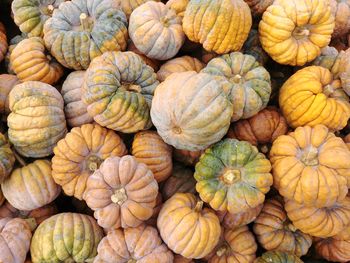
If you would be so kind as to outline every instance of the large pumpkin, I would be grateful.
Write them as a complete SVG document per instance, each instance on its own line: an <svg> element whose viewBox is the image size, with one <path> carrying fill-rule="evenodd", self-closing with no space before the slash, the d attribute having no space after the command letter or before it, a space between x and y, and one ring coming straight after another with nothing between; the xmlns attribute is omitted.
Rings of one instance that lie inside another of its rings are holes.
<svg viewBox="0 0 350 263"><path fill-rule="evenodd" d="M8 47L6 32L4 25L0 22L0 63L3 60L6 54Z"/></svg>
<svg viewBox="0 0 350 263"><path fill-rule="evenodd" d="M262 19L259 24L259 33L262 46L267 53L279 64L296 65L300 66L315 59L320 53L322 48L329 44L335 24L328 0L324 0L307 2L300 0L276 0L263 14Z"/></svg>
<svg viewBox="0 0 350 263"><path fill-rule="evenodd" d="M323 258L331 262L349 262L350 260L350 240L342 240L335 237L331 237L326 239L316 238L315 241L315 249L318 255L319 255Z"/></svg>
<svg viewBox="0 0 350 263"><path fill-rule="evenodd" d="M213 211L207 208L202 209L203 202L197 199L193 194L187 193L177 193L164 203L159 215L157 224L161 237L170 249L176 253L188 258L201 258L207 256L215 247L219 241L221 230L219 220Z"/></svg>
<svg viewBox="0 0 350 263"><path fill-rule="evenodd" d="M183 24L184 31L188 38L192 41L201 43L207 51L213 51L219 54L229 53L228 52L240 50L247 37L252 24L252 19L249 7L243 0L237 0L233 1L229 0L195 0L189 2L184 15Z"/></svg>
<svg viewBox="0 0 350 263"><path fill-rule="evenodd" d="M256 207L264 202L265 198L265 194L269 191L272 184L271 165L268 159L253 146L247 142L234 139L225 139L206 150L196 165L194 177L197 180L196 189L202 200L210 204L213 209L221 211L227 211L230 213L238 213Z"/></svg>
<svg viewBox="0 0 350 263"><path fill-rule="evenodd" d="M52 54L63 66L77 70L87 69L92 59L107 51L117 51L126 49L127 43L127 21L125 15L119 8L119 1L109 0L73 0L62 3L55 11L52 17L47 20L44 27L44 39L46 46Z"/></svg>
<svg viewBox="0 0 350 263"><path fill-rule="evenodd" d="M86 73L84 84L84 92L82 98L83 102L88 105L87 110L97 123L108 128L127 133L131 133L150 128L151 124L151 120L149 110L154 91L158 83L156 75L151 67L147 66L139 56L132 52L106 52L101 56L93 60Z"/></svg>
<svg viewBox="0 0 350 263"><path fill-rule="evenodd" d="M102 127L96 124L85 124L80 127L73 128L63 139L59 141L54 149L54 156L52 159L52 174L55 182L61 185L66 195L73 196L81 200L86 188L86 183L90 175L92 175L95 170L97 170L102 162L109 157L114 156L122 156L127 154L127 149L120 137L115 132Z"/></svg>
<svg viewBox="0 0 350 263"><path fill-rule="evenodd" d="M159 134L167 144L173 145L175 148L189 150L201 150L218 141L225 135L229 127L233 109L231 102L228 99L222 87L226 81L217 80L210 74L191 72L174 73L157 87L152 103L151 114L152 120Z"/></svg>
<svg viewBox="0 0 350 263"><path fill-rule="evenodd" d="M245 119L254 115L264 108L265 108L269 100L271 92L271 85L270 76L267 70L258 63L253 56L244 54L239 52L234 52L212 59L202 71L209 74L227 79L230 84L227 93L233 105L233 110L232 121L236 121L240 119Z"/></svg>
<svg viewBox="0 0 350 263"><path fill-rule="evenodd" d="M0 77L0 113L5 119L10 112L9 105L9 96L8 96L10 92L14 87L15 85L19 83L19 79L14 75L5 74L1 74Z"/></svg>
<svg viewBox="0 0 350 263"><path fill-rule="evenodd" d="M0 183L2 183L10 174L12 170L15 161L15 157L5 136L1 133L0 134Z"/></svg>
<svg viewBox="0 0 350 263"><path fill-rule="evenodd" d="M278 251L270 251L266 252L260 257L255 260L254 263L303 263L303 261L295 255L284 252Z"/></svg>
<svg viewBox="0 0 350 263"><path fill-rule="evenodd" d="M345 36L350 30L350 1L348 0L330 0L331 11L335 19L335 26L334 31L332 35L335 38Z"/></svg>
<svg viewBox="0 0 350 263"><path fill-rule="evenodd" d="M348 191L348 187L347 183L350 179L350 152L341 138L337 137L332 133L323 125L318 125L313 128L308 126L302 127L298 127L295 131L277 138L274 142L270 152L270 160L272 164L275 188L279 190L280 194L288 199L292 199L302 204L319 207L328 206L332 205L336 202L344 199Z"/></svg>

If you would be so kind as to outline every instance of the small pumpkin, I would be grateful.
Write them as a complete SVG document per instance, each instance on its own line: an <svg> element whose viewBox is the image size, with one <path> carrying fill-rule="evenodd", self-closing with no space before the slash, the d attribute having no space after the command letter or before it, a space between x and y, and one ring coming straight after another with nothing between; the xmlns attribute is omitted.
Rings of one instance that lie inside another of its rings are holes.
<svg viewBox="0 0 350 263"><path fill-rule="evenodd" d="M133 42L129 39L127 49L127 51L130 51L135 53L140 56L143 61L149 66L152 67L155 72L159 70L160 65L160 61L155 59L148 58L147 56L143 54L138 50Z"/></svg>
<svg viewBox="0 0 350 263"><path fill-rule="evenodd" d="M199 160L200 156L204 153L205 149L196 151L190 151L186 150L174 149L173 154L173 158L177 161L183 163L184 165L191 166L195 166L195 165Z"/></svg>
<svg viewBox="0 0 350 263"><path fill-rule="evenodd" d="M183 19L186 9L187 6L190 1L191 0L170 0L166 2L166 6L171 9L172 9L176 12L177 16L178 16Z"/></svg>
<svg viewBox="0 0 350 263"><path fill-rule="evenodd" d="M286 253L287 252L275 251L269 251L267 252L266 252L260 257L255 260L254 263L272 263L270 262L277 263L303 263L303 261L298 257L292 254Z"/></svg>
<svg viewBox="0 0 350 263"><path fill-rule="evenodd" d="M15 157L7 140L5 136L1 133L0 134L0 183L2 183L10 174L12 170L15 161Z"/></svg>
<svg viewBox="0 0 350 263"><path fill-rule="evenodd" d="M346 35L350 30L350 1L348 0L331 0L330 3L331 11L334 17L335 21L335 27L332 36L334 38L340 37Z"/></svg>
<svg viewBox="0 0 350 263"><path fill-rule="evenodd" d="M16 84L19 84L19 80L15 75L5 74L1 74L0 77L0 113L5 119L10 112L9 105L9 94Z"/></svg>
<svg viewBox="0 0 350 263"><path fill-rule="evenodd" d="M331 262L348 262L350 259L350 240L340 240L334 237L324 239L318 238L315 239L315 249L318 255L319 255L323 258Z"/></svg>
<svg viewBox="0 0 350 263"><path fill-rule="evenodd" d="M4 25L0 22L0 62L4 59L8 48L8 46L6 32Z"/></svg>

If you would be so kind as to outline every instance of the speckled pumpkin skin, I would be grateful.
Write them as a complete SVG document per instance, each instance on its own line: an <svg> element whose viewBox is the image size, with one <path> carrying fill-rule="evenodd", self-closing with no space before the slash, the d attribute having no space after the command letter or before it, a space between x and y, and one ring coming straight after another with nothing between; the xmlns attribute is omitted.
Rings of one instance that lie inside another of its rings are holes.
<svg viewBox="0 0 350 263"><path fill-rule="evenodd" d="M272 263L270 262L277 263L303 263L303 261L295 255L284 252L276 251L269 251L267 252L266 252L260 257L255 260L254 263Z"/></svg>
<svg viewBox="0 0 350 263"><path fill-rule="evenodd" d="M66 123L63 108L64 103L61 94L53 87L44 83L33 81L29 81L24 83L16 85L9 94L9 105L11 112L7 120L9 128L8 132L9 138L18 152L22 155L27 157L38 158L51 155L56 144L66 133Z"/></svg>
<svg viewBox="0 0 350 263"><path fill-rule="evenodd" d="M0 62L4 59L8 48L8 46L6 32L4 25L0 22Z"/></svg>
<svg viewBox="0 0 350 263"><path fill-rule="evenodd" d="M249 7L243 0L232 1L230 0L191 0L187 6L183 21L183 25L184 31L188 38L192 41L201 43L206 51L213 51L219 54L224 54L233 51L240 50L247 37L252 24L252 19Z"/></svg>
<svg viewBox="0 0 350 263"><path fill-rule="evenodd" d="M9 105L9 95L10 91L14 88L14 86L20 82L18 78L14 75L6 74L1 74L0 77L0 114L3 115L3 119L4 117L5 119L10 112Z"/></svg>
<svg viewBox="0 0 350 263"><path fill-rule="evenodd" d="M265 194L269 191L272 184L271 165L268 159L253 146L247 142L234 139L225 139L206 150L196 165L194 177L197 180L196 189L202 200L210 204L213 209L221 211L227 211L230 213L236 213L244 211L257 206L264 202L265 198Z"/></svg>
<svg viewBox="0 0 350 263"><path fill-rule="evenodd" d="M156 78L156 75L151 67L147 66L139 56L132 52L106 52L101 56L94 59L86 72L86 77L84 83L84 89L82 99L87 106L87 110L90 116L93 116L94 120L102 126L125 133L131 133L150 128L152 124L149 111L153 94L155 89L159 83Z"/></svg>
<svg viewBox="0 0 350 263"><path fill-rule="evenodd" d="M332 237L324 239L319 238L315 238L315 249L318 255L319 255L323 258L331 262L348 262L350 259L350 240L341 240L335 237Z"/></svg>
<svg viewBox="0 0 350 263"><path fill-rule="evenodd" d="M330 8L329 1L325 0L307 2L300 0L279 0L274 2L264 13L259 24L259 28L260 40L263 48L274 60L280 64L295 65L301 66L315 59L320 53L322 48L328 45L335 25L333 16Z"/></svg>
<svg viewBox="0 0 350 263"><path fill-rule="evenodd" d="M207 73L220 78L225 78L230 84L228 88L228 95L233 105L233 113L231 121L235 121L248 118L254 115L264 108L265 108L269 100L271 92L271 85L270 76L267 70L258 63L253 56L244 54L239 52L234 52L212 59L202 71L202 72Z"/></svg>
<svg viewBox="0 0 350 263"><path fill-rule="evenodd" d="M12 170L15 160L15 157L5 136L1 133L0 134L0 180L1 184L9 175Z"/></svg>
<svg viewBox="0 0 350 263"><path fill-rule="evenodd" d="M103 236L103 231L92 217L86 215L74 213L61 213L49 218L39 225L33 236L30 249L32 260L33 263L42 263L49 262L53 263L68 262L92 262L97 253L97 247Z"/></svg>
<svg viewBox="0 0 350 263"><path fill-rule="evenodd" d="M47 20L44 26L44 37L45 45L58 62L64 66L76 70L87 69L92 59L108 51L114 51L125 50L127 45L127 22L125 14L120 10L118 1L108 0L73 0L61 4L50 19ZM86 14L87 18L83 21L79 19L82 13Z"/></svg>
<svg viewBox="0 0 350 263"><path fill-rule="evenodd" d="M131 14L136 8L149 1L151 1L151 0L117 0L120 2L122 11L124 12L128 19L130 19L129 18ZM152 0L152 1L159 2L161 0Z"/></svg>
<svg viewBox="0 0 350 263"><path fill-rule="evenodd" d="M348 0L332 0L330 1L331 11L335 19L335 26L334 31L332 35L335 38L343 36L349 33L350 27L350 1Z"/></svg>

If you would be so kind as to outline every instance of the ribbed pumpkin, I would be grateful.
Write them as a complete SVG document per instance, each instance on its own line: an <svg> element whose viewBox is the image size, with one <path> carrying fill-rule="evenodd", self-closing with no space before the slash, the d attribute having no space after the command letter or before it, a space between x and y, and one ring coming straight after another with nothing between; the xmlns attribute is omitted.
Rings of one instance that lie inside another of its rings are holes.
<svg viewBox="0 0 350 263"><path fill-rule="evenodd" d="M135 134L134 139L132 145L131 153L136 159L139 162L146 164L153 174L155 179L159 182L166 180L171 174L172 170L172 148L164 142L160 136L154 131L142 131Z"/></svg>
<svg viewBox="0 0 350 263"><path fill-rule="evenodd" d="M335 26L334 31L332 35L335 38L343 36L349 33L350 27L350 1L346 0L330 0L331 11L335 19Z"/></svg>
<svg viewBox="0 0 350 263"><path fill-rule="evenodd" d="M339 53L340 60L339 63L339 76L343 90L349 95L350 93L350 48L343 52L341 50ZM350 42L350 32L349 34L349 44Z"/></svg>
<svg viewBox="0 0 350 263"><path fill-rule="evenodd" d="M3 115L4 120L10 112L9 105L9 98L8 96L10 92L14 87L15 85L19 83L19 80L15 75L3 74L1 75L0 76L0 114Z"/></svg>
<svg viewBox="0 0 350 263"><path fill-rule="evenodd" d="M154 69L154 71L158 71L161 63L159 60L149 58L145 55L140 52L136 47L133 42L129 39L127 49L127 51L131 51L135 53L141 57L141 58L146 64Z"/></svg>
<svg viewBox="0 0 350 263"><path fill-rule="evenodd" d="M164 203L159 215L157 224L159 232L163 240L172 251L187 258L201 258L207 256L215 247L219 241L221 230L219 220L213 211L207 208L202 208L203 202L197 199L193 194L187 193L177 193Z"/></svg>
<svg viewBox="0 0 350 263"><path fill-rule="evenodd" d="M241 48L241 52L245 54L252 55L256 60L258 62L262 65L265 65L270 59L266 52L263 49L260 42L258 30L253 28L249 33L248 37L244 44L242 50ZM271 0L258 0L260 3L265 2Z"/></svg>
<svg viewBox="0 0 350 263"><path fill-rule="evenodd" d="M173 255L160 238L156 228L155 228L144 224L134 228L118 229L108 232L107 236L102 239L98 247L98 255L93 262L97 263L107 263L126 262L145 263L149 262L166 263L173 263Z"/></svg>
<svg viewBox="0 0 350 263"><path fill-rule="evenodd" d="M312 206L320 207L333 205L335 202L343 200L347 194L350 177L350 152L341 138L337 137L332 133L324 125L317 125L313 128L308 126L302 127L298 127L295 131L277 138L274 142L270 152L270 160L272 164L274 180L274 185L281 195L289 199L292 199L299 203Z"/></svg>
<svg viewBox="0 0 350 263"><path fill-rule="evenodd" d="M15 72L13 70L12 65L10 59L11 54L13 50L17 45L18 43L27 38L27 36L26 35L22 33L21 35L17 35L11 39L9 43L8 50L7 52L4 60L7 73L11 74L15 74Z"/></svg>
<svg viewBox="0 0 350 263"><path fill-rule="evenodd" d="M269 251L267 252L266 252L260 257L255 260L254 263L299 263L303 263L303 261L295 255L284 252L276 251Z"/></svg>
<svg viewBox="0 0 350 263"><path fill-rule="evenodd" d="M3 60L6 54L8 47L6 32L4 25L0 22L0 63Z"/></svg>
<svg viewBox="0 0 350 263"><path fill-rule="evenodd" d="M205 66L202 62L197 59L190 56L184 56L176 58L175 58L168 61L162 65L157 73L157 77L159 81L163 82L167 77L173 73L176 73L190 71L194 71L198 72Z"/></svg>
<svg viewBox="0 0 350 263"><path fill-rule="evenodd" d="M139 56L132 52L107 52L93 60L86 74L82 99L84 103L88 105L87 108L89 115L94 117L94 120L102 126L126 133L131 133L150 128L151 124L149 109L154 91L159 82L156 80L156 75L151 67L147 66Z"/></svg>
<svg viewBox="0 0 350 263"><path fill-rule="evenodd" d="M195 166L195 165L199 160L200 156L204 153L205 149L204 150L192 151L176 149L174 149L173 154L173 158L177 161L183 163L184 165L191 166Z"/></svg>
<svg viewBox="0 0 350 263"><path fill-rule="evenodd" d="M174 10L179 17L182 18L184 17L185 11L187 6L190 1L191 0L170 0L166 2L166 6Z"/></svg>
<svg viewBox="0 0 350 263"><path fill-rule="evenodd" d="M129 18L131 14L136 8L140 6L146 2L151 1L151 0L122 0L118 2L120 2L122 11L124 12L127 17L128 18ZM152 0L157 2L161 0Z"/></svg>
<svg viewBox="0 0 350 263"><path fill-rule="evenodd" d="M174 73L157 87L152 103L151 114L152 120L157 129L158 133L166 143L178 148L192 151L205 149L210 145L220 140L227 132L232 114L233 108L222 87L227 81L216 80L213 76L203 73L192 72Z"/></svg>
<svg viewBox="0 0 350 263"><path fill-rule="evenodd" d="M52 263L69 262L92 262L97 253L97 247L103 236L103 231L92 217L86 215L74 213L61 213L47 219L39 225L33 236L31 244L30 251L33 263L41 263L48 262Z"/></svg>
<svg viewBox="0 0 350 263"><path fill-rule="evenodd" d="M124 227L122 228L133 227L137 227L152 216L155 205L158 192L158 185L152 173L145 164L137 162L135 158L129 155L122 157L111 157L106 159L97 171L88 178L84 199L89 207L95 211L94 215L100 226L106 229Z"/></svg>
<svg viewBox="0 0 350 263"><path fill-rule="evenodd" d="M320 53L322 48L328 45L335 25L334 20L328 0L324 0L308 2L300 0L279 0L272 3L263 14L262 19L259 24L259 31L261 43L264 49L274 60L280 64L295 65L301 66L315 59Z"/></svg>
<svg viewBox="0 0 350 263"><path fill-rule="evenodd" d="M196 189L202 200L210 204L213 209L221 211L227 211L230 213L238 213L255 207L263 203L265 199L265 194L269 191L272 184L271 165L268 159L253 146L247 142L234 139L225 139L206 150L196 165L194 177L197 180Z"/></svg>
<svg viewBox="0 0 350 263"><path fill-rule="evenodd" d="M12 170L15 161L15 157L5 136L1 133L0 134L0 183L2 183L10 174Z"/></svg>
<svg viewBox="0 0 350 263"><path fill-rule="evenodd" d="M315 249L318 255L319 255L323 258L331 262L349 262L350 260L350 240L341 240L335 237L332 237L324 239L316 238L315 241Z"/></svg>
<svg viewBox="0 0 350 263"><path fill-rule="evenodd" d="M119 8L119 1L109 0L73 0L62 3L56 10L51 18L46 21L44 28L44 40L46 46L59 63L68 68L78 70L87 69L92 59L108 51L114 51L125 50L127 45L127 22L125 14Z"/></svg>
<svg viewBox="0 0 350 263"><path fill-rule="evenodd" d="M193 263L195 262L191 259L186 258L180 255L176 255L178 254L174 255L174 259L173 263Z"/></svg>
<svg viewBox="0 0 350 263"><path fill-rule="evenodd" d="M202 71L211 75L226 79L230 84L228 89L228 95L233 105L233 110L232 121L236 121L240 119L245 119L251 117L264 108L265 108L269 100L271 92L271 85L270 76L267 70L258 63L253 56L244 54L239 52L234 52L212 59Z"/></svg>
<svg viewBox="0 0 350 263"><path fill-rule="evenodd" d="M176 15L175 11L169 8L160 2L148 1L134 10L130 17L129 26L129 35L138 50L149 58L161 60L168 60L176 55L184 42L185 38L181 23L181 18Z"/></svg>
<svg viewBox="0 0 350 263"><path fill-rule="evenodd" d="M252 19L249 7L243 0L237 0L233 1L229 0L191 0L187 6L183 21L183 25L184 31L188 38L192 41L201 43L206 51L213 51L219 54L223 54L232 51L240 50L247 37L252 24Z"/></svg>
<svg viewBox="0 0 350 263"><path fill-rule="evenodd" d="M79 127L73 128L63 139L59 141L54 149L54 156L52 159L52 174L55 182L61 185L66 195L73 196L81 200L86 189L86 184L88 179L104 160L112 156L122 156L127 154L127 149L120 137L115 132L102 127L96 124L86 124Z"/></svg>
<svg viewBox="0 0 350 263"><path fill-rule="evenodd" d="M266 10L273 2L273 0L244 0L249 6L251 10L253 17L257 17L262 15Z"/></svg>

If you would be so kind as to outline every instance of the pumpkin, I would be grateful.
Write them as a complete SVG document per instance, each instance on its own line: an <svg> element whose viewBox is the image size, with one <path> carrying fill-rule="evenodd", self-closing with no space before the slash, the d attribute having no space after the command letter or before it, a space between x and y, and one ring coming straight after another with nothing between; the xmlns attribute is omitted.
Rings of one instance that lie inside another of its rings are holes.
<svg viewBox="0 0 350 263"><path fill-rule="evenodd" d="M97 263L133 262L137 263L142 262L173 263L173 255L160 238L156 228L143 224L134 228L118 229L108 232L107 236L103 238L98 246L98 255L93 262Z"/></svg>
<svg viewBox="0 0 350 263"><path fill-rule="evenodd" d="M2 206L3 205L5 201L5 197L4 197L2 192L0 187L0 206Z"/></svg>
<svg viewBox="0 0 350 263"><path fill-rule="evenodd" d="M127 51L131 51L135 53L140 56L143 61L149 66L153 68L154 71L158 71L160 66L160 61L158 60L153 59L149 58L140 52L136 47L133 42L129 39L127 49Z"/></svg>
<svg viewBox="0 0 350 263"><path fill-rule="evenodd" d="M295 255L284 252L278 251L269 251L267 252L266 252L260 257L255 260L254 263L272 263L270 262L277 263L303 263L303 261Z"/></svg>
<svg viewBox="0 0 350 263"><path fill-rule="evenodd" d="M195 166L195 165L199 160L200 156L204 153L205 150L191 151L186 150L174 149L173 154L173 158L177 161L182 163L188 166Z"/></svg>
<svg viewBox="0 0 350 263"><path fill-rule="evenodd" d="M332 33L335 25L334 20L328 0L322 0L315 2L307 2L299 0L294 0L290 1L284 0L279 0L272 3L263 14L262 19L259 24L259 28L260 40L263 48L270 56L274 60L280 64L295 65L301 66L315 59L320 53L322 48L326 46L330 43Z"/></svg>
<svg viewBox="0 0 350 263"><path fill-rule="evenodd" d="M130 19L129 18L133 11L141 5L151 0L121 0L123 1L118 1L120 2L122 11L124 12L128 19ZM157 2L161 0L159 0L152 0Z"/></svg>
<svg viewBox="0 0 350 263"><path fill-rule="evenodd" d="M248 36L252 23L252 19L249 7L243 0L229 1L231 0L195 0L188 3L183 20L183 29L188 38L192 41L201 43L206 51L213 51L219 54L229 53L228 52L240 50Z"/></svg>
<svg viewBox="0 0 350 263"><path fill-rule="evenodd" d="M31 38L25 39L18 43L11 53L10 58L10 62L13 70L17 76L20 81L39 81L50 84L55 84L60 78L63 74L63 70L62 66L52 59L50 55L45 55L45 49L44 42L41 38L37 37L33 37Z"/></svg>
<svg viewBox="0 0 350 263"><path fill-rule="evenodd" d="M87 69L92 59L108 51L114 51L125 50L127 45L127 20L125 15L119 8L119 1L107 0L73 0L62 3L55 11L52 17L47 20L44 26L44 40L46 46L59 63L68 68L78 70Z"/></svg>
<svg viewBox="0 0 350 263"><path fill-rule="evenodd" d="M68 262L92 262L97 253L97 247L103 236L103 231L92 217L86 215L74 213L60 213L47 219L39 225L33 236L30 248L31 257L33 263L40 263L49 262L53 263Z"/></svg>
<svg viewBox="0 0 350 263"><path fill-rule="evenodd" d="M195 58L188 56L184 56L176 58L167 61L166 63L162 65L157 73L157 77L160 82L163 82L167 77L173 73L177 72L194 71L198 72L205 66L202 62Z"/></svg>
<svg viewBox="0 0 350 263"><path fill-rule="evenodd" d="M122 228L133 227L137 227L152 216L155 205L158 192L158 185L151 171L144 163L138 163L134 157L128 155L121 157L110 157L105 160L97 171L90 176L87 181L86 190L84 194L84 199L89 207L94 211L94 216L97 220L99 225L106 229L124 227Z"/></svg>
<svg viewBox="0 0 350 263"><path fill-rule="evenodd" d="M331 11L335 19L335 26L334 31L332 35L335 38L343 36L349 33L350 27L350 1L346 0L331 0L330 3Z"/></svg>
<svg viewBox="0 0 350 263"><path fill-rule="evenodd" d="M340 61L339 64L339 76L343 90L349 95L350 93L350 48L347 49L347 50L343 52L339 52ZM349 36L350 38L350 33Z"/></svg>
<svg viewBox="0 0 350 263"><path fill-rule="evenodd" d="M8 47L6 32L4 25L0 22L0 63L3 60L6 54Z"/></svg>
<svg viewBox="0 0 350 263"><path fill-rule="evenodd" d="M90 116L92 116L96 122L102 126L125 133L131 133L150 128L151 122L149 110L154 90L158 84L155 73L151 67L147 66L139 56L132 52L106 52L101 56L94 59L86 72L86 76L84 82L84 89L82 97L83 102L87 105L87 110Z"/></svg>
<svg viewBox="0 0 350 263"><path fill-rule="evenodd" d="M202 71L202 72L210 74L221 78L225 78L230 84L228 89L228 95L233 105L233 113L231 121L236 121L240 119L245 119L251 117L264 108L265 108L269 100L271 92L271 85L270 76L267 70L258 63L253 56L244 54L239 52L234 52L212 59Z"/></svg>
<svg viewBox="0 0 350 263"><path fill-rule="evenodd" d="M95 124L85 124L80 127L73 128L63 139L59 141L54 149L54 156L52 159L52 174L54 179L57 184L61 185L66 195L75 197L81 200L86 189L87 180L100 165L106 158L113 156L122 156L127 154L127 149L120 137L114 132Z"/></svg>
<svg viewBox="0 0 350 263"><path fill-rule="evenodd" d="M85 71L74 71L68 75L62 86L61 93L65 104L64 109L65 114L67 123L70 127L76 127L80 126L84 124L91 123L93 119L87 112L87 108L81 99L82 93L82 88L84 79Z"/></svg>
<svg viewBox="0 0 350 263"><path fill-rule="evenodd" d="M166 180L170 176L172 172L172 148L164 142L160 136L154 131L142 131L135 134L134 139L132 145L131 153L136 159L139 162L146 164L153 174L155 179L159 182Z"/></svg>
<svg viewBox="0 0 350 263"><path fill-rule="evenodd" d="M151 114L152 120L157 129L158 133L166 143L171 145L178 149L191 150L189 151L201 150L218 141L225 135L229 127L233 109L231 102L228 99L222 87L227 83L225 80L218 80L209 74L190 71L190 72L175 73L171 75L157 87L154 97L152 101Z"/></svg>
<svg viewBox="0 0 350 263"><path fill-rule="evenodd" d="M129 26L129 35L138 50L149 58L161 60L167 60L173 57L177 54L184 42L185 38L181 23L181 18L176 15L175 11L169 8L160 2L148 1L134 10L130 17Z"/></svg>
<svg viewBox="0 0 350 263"><path fill-rule="evenodd" d="M243 46L242 51L245 55L246 54L253 56L256 60L258 62L262 65L264 65L269 61L269 57L265 51L263 49L260 42L258 30L254 29L252 29L249 33L248 37ZM265 2L271 0L267 0L261 1L259 0L260 3Z"/></svg>
<svg viewBox="0 0 350 263"><path fill-rule="evenodd" d="M249 6L251 10L253 17L258 17L262 15L266 10L273 2L273 0L244 0Z"/></svg>
<svg viewBox="0 0 350 263"><path fill-rule="evenodd" d="M55 88L45 83L34 81L28 81L24 83L16 85L11 91L9 95L9 105L11 112L8 117L7 122L9 128L8 133L10 141L21 155L28 157L38 158L51 155L56 144L66 133L66 123L63 109L64 103L61 95Z"/></svg>
<svg viewBox="0 0 350 263"><path fill-rule="evenodd" d="M15 157L5 136L1 133L0 134L0 183L2 183L10 174L12 170L15 161Z"/></svg>
<svg viewBox="0 0 350 263"><path fill-rule="evenodd" d="M19 79L14 75L5 74L1 74L0 77L0 114L4 116L2 117L8 117L6 116L10 113L9 104L9 98L8 96L10 92L14 87L15 85L19 83Z"/></svg>
<svg viewBox="0 0 350 263"><path fill-rule="evenodd" d="M227 211L232 214L242 212L256 207L264 202L265 198L265 194L269 191L272 184L271 165L268 159L253 146L247 142L234 139L225 139L206 150L196 165L194 176L197 182L196 189L202 200L209 204L213 209L221 211Z"/></svg>
<svg viewBox="0 0 350 263"><path fill-rule="evenodd" d="M155 207L154 207L152 216L145 222L148 225L155 227L157 226L157 219L160 211L163 204L163 200L162 195L160 192L157 194Z"/></svg>
<svg viewBox="0 0 350 263"><path fill-rule="evenodd" d="M315 239L315 249L317 253L318 254L323 258L331 262L348 262L350 259L350 240L340 240L336 238L331 237L329 238L323 239L319 238Z"/></svg>
<svg viewBox="0 0 350 263"><path fill-rule="evenodd" d="M166 2L166 6L171 9L173 9L180 18L183 18L185 13L186 9L187 6L190 1L191 0L170 0Z"/></svg>
<svg viewBox="0 0 350 263"><path fill-rule="evenodd" d="M176 255L178 254L174 255L174 259L173 263L193 263L195 262L191 259L186 258L180 255Z"/></svg>
<svg viewBox="0 0 350 263"><path fill-rule="evenodd" d="M21 35L17 35L11 39L9 43L8 50L7 52L4 60L6 69L9 74L15 74L15 72L13 70L12 65L10 60L11 54L13 50L17 45L18 43L27 38L27 36L26 35L22 33Z"/></svg>
<svg viewBox="0 0 350 263"><path fill-rule="evenodd" d="M172 251L187 258L201 258L206 256L215 248L219 241L221 230L219 219L211 209L203 208L203 201L199 200L191 193L177 193L164 203L158 217L157 226L163 240Z"/></svg>
<svg viewBox="0 0 350 263"><path fill-rule="evenodd" d="M336 202L344 199L348 191L347 181L350 179L350 152L341 138L337 137L323 125L317 125L313 128L308 126L302 127L298 127L295 131L277 138L273 143L270 153L270 160L272 164L275 188L278 189L280 194L286 198L294 200L298 203L316 207L331 206Z"/></svg>

